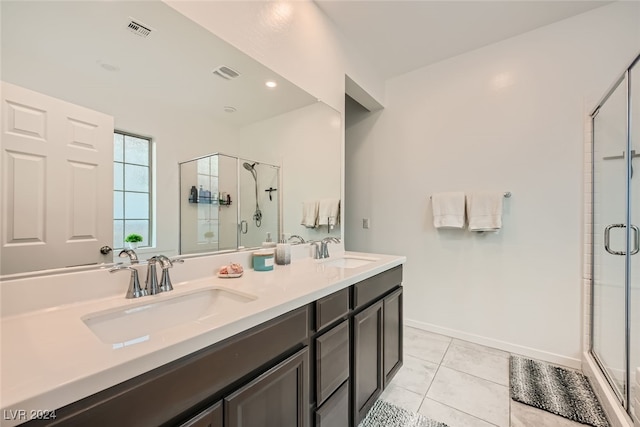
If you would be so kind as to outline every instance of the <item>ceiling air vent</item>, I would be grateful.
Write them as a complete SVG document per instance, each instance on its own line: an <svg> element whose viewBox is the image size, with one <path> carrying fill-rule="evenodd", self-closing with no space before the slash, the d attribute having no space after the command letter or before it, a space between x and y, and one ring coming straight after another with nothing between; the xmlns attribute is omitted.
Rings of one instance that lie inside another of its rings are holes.
<svg viewBox="0 0 640 427"><path fill-rule="evenodd" d="M128 30L139 36L144 37L148 37L152 31L152 28L144 24L137 20L130 18L130 19L127 25Z"/></svg>
<svg viewBox="0 0 640 427"><path fill-rule="evenodd" d="M234 79L240 76L240 73L226 66L219 66L213 70L213 74L225 79L228 80Z"/></svg>

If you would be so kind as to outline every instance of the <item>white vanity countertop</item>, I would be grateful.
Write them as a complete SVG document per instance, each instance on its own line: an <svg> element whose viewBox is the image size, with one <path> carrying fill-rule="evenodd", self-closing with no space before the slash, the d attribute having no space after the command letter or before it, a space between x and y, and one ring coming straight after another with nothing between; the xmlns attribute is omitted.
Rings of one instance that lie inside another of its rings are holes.
<svg viewBox="0 0 640 427"><path fill-rule="evenodd" d="M405 262L406 257L376 254L347 252L345 256L368 257L376 260L357 268L338 268L325 264L341 256L333 256L327 260L299 259L286 266L275 266L273 271L261 272L246 268L242 277L233 279L211 276L174 284L174 292L128 300L122 294L24 312L4 317L1 321L1 384L0 405L4 415L10 410L26 410L28 417L31 410L54 410L218 342L229 337ZM188 322L149 335L145 341L126 346L103 343L81 319L90 314L120 307L133 306L214 286L257 296L256 300L246 303L233 311ZM111 275L114 280L128 282L128 274ZM2 426L11 426L24 422L2 419Z"/></svg>

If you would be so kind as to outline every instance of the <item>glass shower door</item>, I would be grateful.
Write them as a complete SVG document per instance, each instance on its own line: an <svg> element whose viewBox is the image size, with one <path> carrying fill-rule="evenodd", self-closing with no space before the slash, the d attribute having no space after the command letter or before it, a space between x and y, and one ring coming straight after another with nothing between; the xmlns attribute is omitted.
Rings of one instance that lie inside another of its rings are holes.
<svg viewBox="0 0 640 427"><path fill-rule="evenodd" d="M629 407L633 406L632 402L636 402L640 393L635 380L636 371L640 366L640 253L630 256L630 264L628 306L628 323L629 379L630 386L629 395ZM630 146L634 148L636 152L640 154L640 65L640 56L629 70L630 88L630 107L629 111L630 133ZM638 175L631 178L630 183L630 217L633 224L640 225L640 158L632 158L632 166L637 169ZM629 411L636 422L640 423L640 407L636 407L635 412Z"/></svg>
<svg viewBox="0 0 640 427"><path fill-rule="evenodd" d="M593 228L593 303L592 352L608 379L621 402L626 406L627 378L626 320L625 316L626 296L627 256L629 246L627 237L631 235L627 226L627 176L628 170L627 163L629 156L627 144L627 80L626 75L603 104L593 119L593 175Z"/></svg>

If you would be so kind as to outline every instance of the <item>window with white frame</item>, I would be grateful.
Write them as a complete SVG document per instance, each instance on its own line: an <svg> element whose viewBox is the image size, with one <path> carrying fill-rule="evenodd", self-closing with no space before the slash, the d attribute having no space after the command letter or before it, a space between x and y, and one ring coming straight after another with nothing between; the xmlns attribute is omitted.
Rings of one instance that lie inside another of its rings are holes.
<svg viewBox="0 0 640 427"><path fill-rule="evenodd" d="M152 207L151 146L152 142L150 138L130 134L118 131L114 131L114 234L113 247L119 249L125 246L125 238L132 233L142 236L143 240L139 243L138 247L148 247L152 245L152 225L151 221Z"/></svg>

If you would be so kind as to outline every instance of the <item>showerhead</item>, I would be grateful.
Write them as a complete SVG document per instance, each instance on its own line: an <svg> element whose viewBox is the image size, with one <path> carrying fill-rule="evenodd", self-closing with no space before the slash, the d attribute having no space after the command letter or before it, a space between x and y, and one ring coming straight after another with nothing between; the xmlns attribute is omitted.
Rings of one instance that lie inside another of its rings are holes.
<svg viewBox="0 0 640 427"><path fill-rule="evenodd" d="M255 168L257 162L250 164L248 162L244 162L243 165L243 167L251 173L253 177L256 182L256 195L257 193L257 172Z"/></svg>

